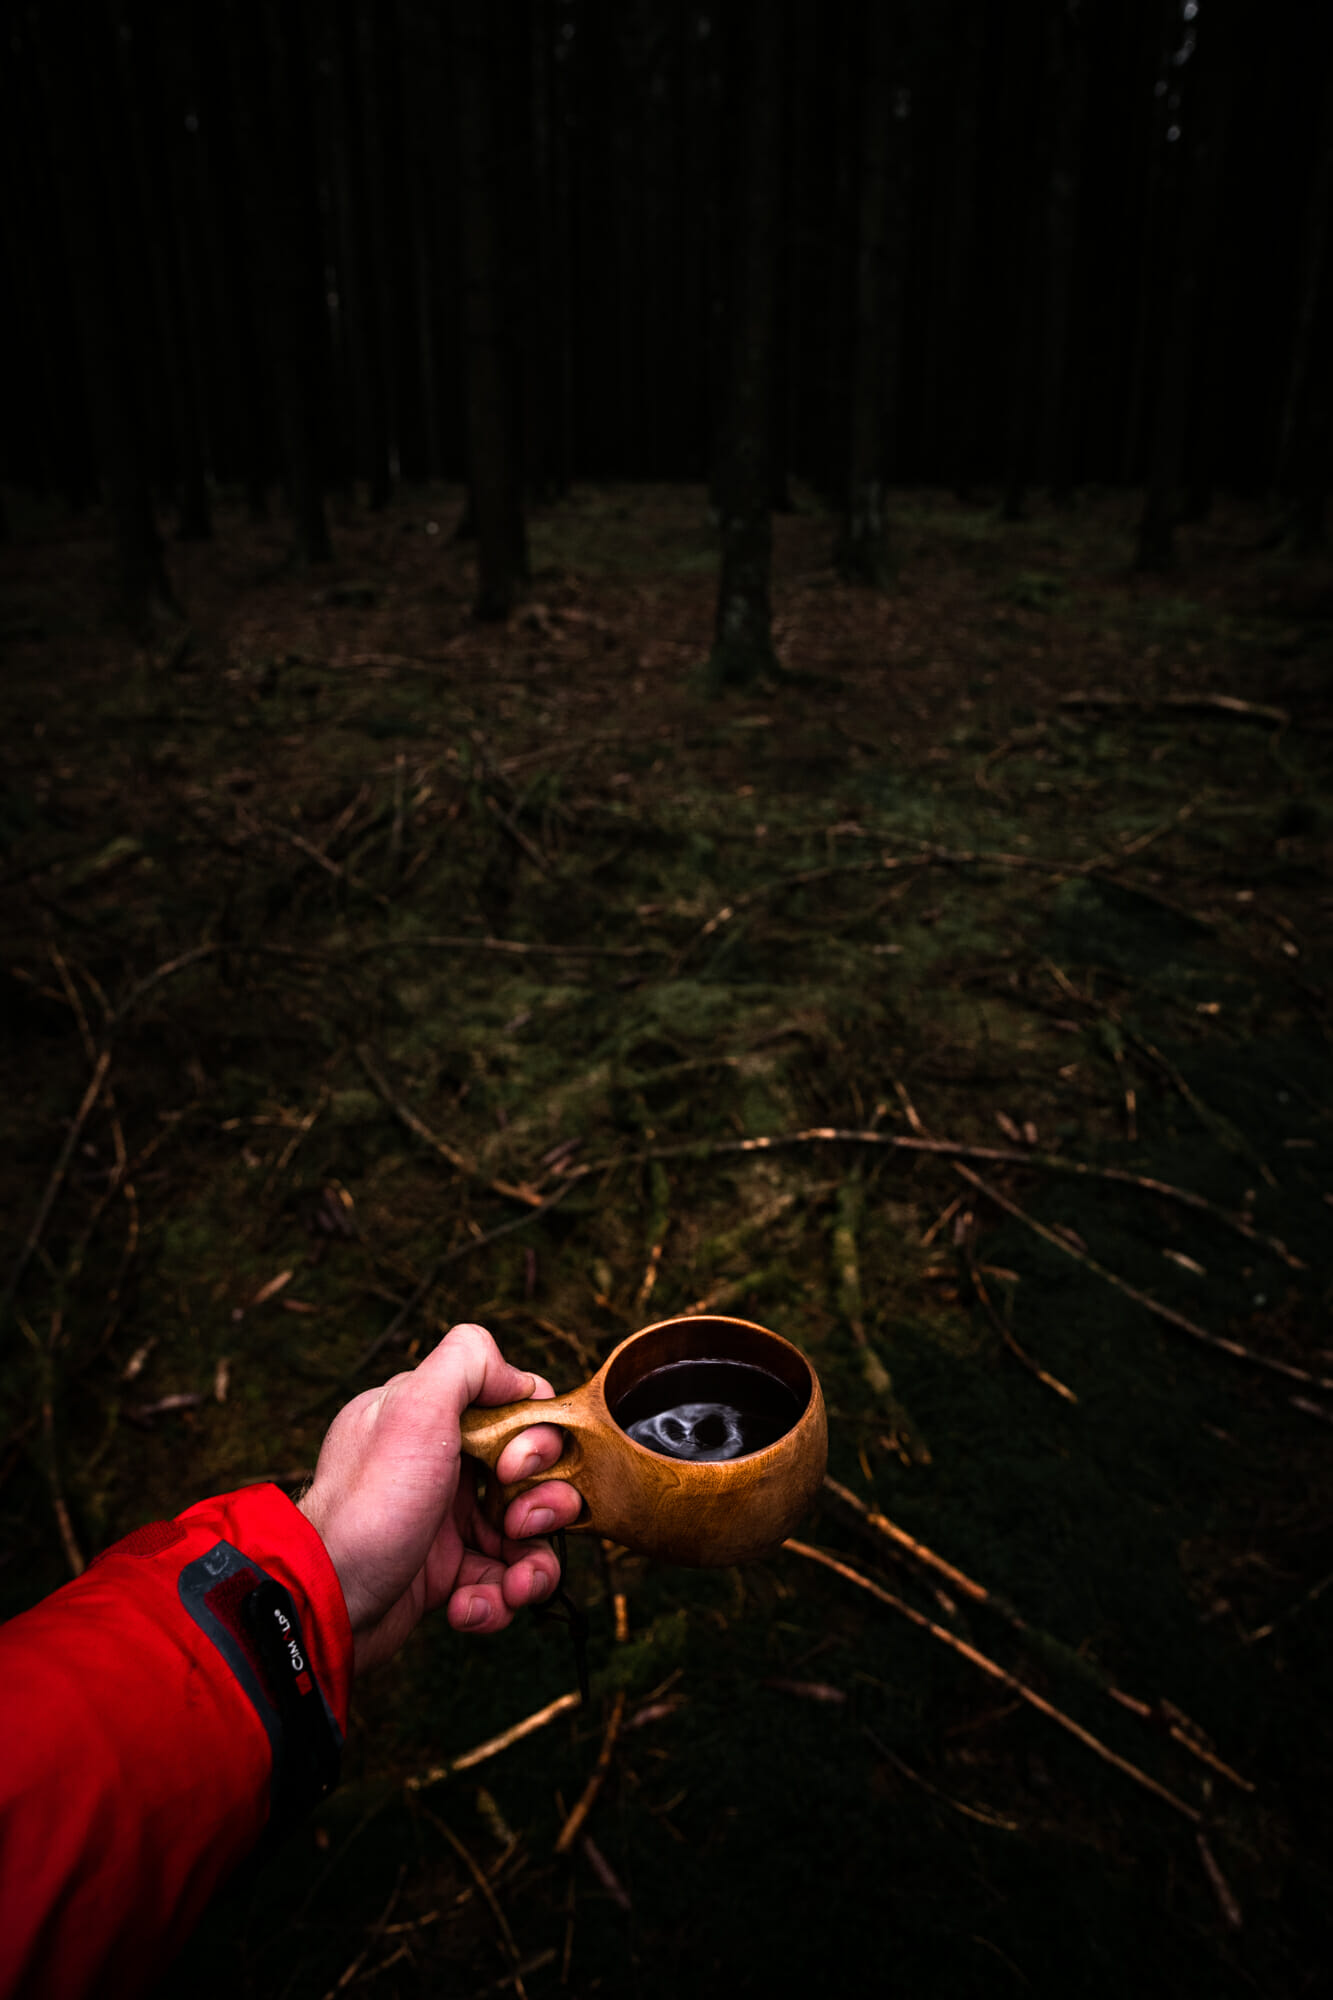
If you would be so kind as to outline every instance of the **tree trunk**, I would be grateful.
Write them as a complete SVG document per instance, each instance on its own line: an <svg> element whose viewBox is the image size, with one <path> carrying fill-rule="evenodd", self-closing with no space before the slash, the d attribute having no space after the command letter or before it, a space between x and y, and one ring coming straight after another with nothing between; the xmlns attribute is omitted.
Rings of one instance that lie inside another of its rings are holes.
<svg viewBox="0 0 1333 2000"><path fill-rule="evenodd" d="M714 645L705 676L712 689L741 687L779 671L771 637L771 467L773 364L776 306L782 22L781 0L744 0L738 64L733 74L738 96L738 156L729 258L731 320L725 433L717 480L721 533L721 566Z"/></svg>
<svg viewBox="0 0 1333 2000"><path fill-rule="evenodd" d="M978 142L982 103L985 14L982 0L956 0L943 67L951 115L945 127L944 194L938 204L941 232L940 325L926 352L928 399L940 475L961 502L970 502L977 465L978 388L981 369L972 305L977 281L977 200Z"/></svg>
<svg viewBox="0 0 1333 2000"><path fill-rule="evenodd" d="M495 18L488 0L459 0L455 8L455 66L460 177L466 364L466 427L478 553L477 617L496 620L507 618L526 567L525 537L510 386L510 358L506 334L506 276L504 262L502 190L496 131Z"/></svg>
<svg viewBox="0 0 1333 2000"><path fill-rule="evenodd" d="M1313 553L1324 544L1326 500L1333 454L1333 245L1330 241L1330 213L1333 209L1333 70L1326 86L1318 143L1305 213L1297 310L1281 425L1275 483L1279 498L1290 511L1290 533L1297 553Z"/></svg>
<svg viewBox="0 0 1333 2000"><path fill-rule="evenodd" d="M891 325L891 297L900 296L901 287L890 267L891 256L901 253L901 230L893 228L895 210L902 213L901 181L905 148L896 129L905 124L907 105L895 101L893 70L893 12L872 0L867 10L862 76L860 187L851 379L850 430L844 515L834 552L835 567L846 580L883 588L893 577L884 510L884 423L897 343Z"/></svg>
<svg viewBox="0 0 1333 2000"><path fill-rule="evenodd" d="M1178 151L1174 160L1178 193L1174 202L1169 165L1164 176L1165 208L1174 221L1163 316L1157 349L1146 497L1138 534L1137 567L1166 572L1175 563L1175 529L1181 517L1192 375L1198 340L1201 297L1209 269L1217 225L1222 166L1231 93L1236 0L1214 0L1214 9L1187 61L1198 66L1193 78L1184 75L1178 110L1171 113L1164 144Z"/></svg>
<svg viewBox="0 0 1333 2000"><path fill-rule="evenodd" d="M1056 0L1046 18L1046 65L1051 146L1047 172L1045 293L1042 353L1040 472L1056 504L1067 505L1073 494L1075 460L1072 321L1082 154L1088 74L1086 0Z"/></svg>
<svg viewBox="0 0 1333 2000"><path fill-rule="evenodd" d="M1000 517L1013 523L1025 518L1027 493L1033 475L1038 414L1038 344L1041 326L1042 239L1041 121L1044 108L1041 85L1043 69L1042 8L1038 0L1010 0L1002 13L1006 38L1004 95L1008 106L1007 155L1009 224L1004 289L1008 344L1006 392L1005 473Z"/></svg>
<svg viewBox="0 0 1333 2000"><path fill-rule="evenodd" d="M132 36L118 36L122 88L133 135L132 149L139 183L139 201L156 311L154 366L159 369L170 412L170 461L177 507L177 533L181 540L207 540L212 536L212 511L202 406L202 381L195 321L186 281L183 250L189 235L180 218L184 176L178 147L170 143L176 122L167 111L158 37L161 25L147 9Z"/></svg>
<svg viewBox="0 0 1333 2000"><path fill-rule="evenodd" d="M314 185L314 144L310 126L299 0L285 0L258 13L254 35L233 35L233 48L238 65L234 96L240 113L242 158L255 274L254 295L261 342L267 348L293 533L293 560L300 566L331 560L332 548L324 502L324 443L328 433L329 340L321 271L322 242Z"/></svg>
<svg viewBox="0 0 1333 2000"><path fill-rule="evenodd" d="M372 219L371 181L366 138L367 108L362 79L369 66L369 25L357 0L338 0L338 57L342 73L341 116L343 143L338 152L344 226L344 321L347 327L358 469L367 482L367 502L372 509L382 508L391 496L392 480L382 346L379 251Z"/></svg>
<svg viewBox="0 0 1333 2000"><path fill-rule="evenodd" d="M68 244L71 285L107 508L113 532L118 612L135 631L145 631L179 616L167 576L153 508L135 320L135 263L122 252L135 241L141 226L131 207L135 192L127 161L127 137L116 122L114 94L106 89L106 78L114 73L115 55L101 18L93 15L80 34L55 36L54 24L48 24L44 50L45 87L63 221Z"/></svg>

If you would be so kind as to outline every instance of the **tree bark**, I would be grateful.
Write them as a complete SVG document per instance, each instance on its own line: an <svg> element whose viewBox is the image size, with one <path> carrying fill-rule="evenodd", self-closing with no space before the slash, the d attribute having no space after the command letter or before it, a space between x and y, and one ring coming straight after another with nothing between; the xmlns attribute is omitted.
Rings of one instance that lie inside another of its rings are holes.
<svg viewBox="0 0 1333 2000"><path fill-rule="evenodd" d="M489 0L458 0L455 9L455 65L460 178L466 365L466 420L471 496L477 531L478 582L475 612L480 619L501 620L508 616L527 567L506 316L502 186L496 127L495 18Z"/></svg>
<svg viewBox="0 0 1333 2000"><path fill-rule="evenodd" d="M250 240L254 261L254 295L260 338L267 350L293 533L293 560L300 566L332 560L332 547L324 501L325 440L328 434L329 341L321 272L322 241L314 185L314 144L310 127L300 0L280 0L251 17L244 8L232 44L238 68L233 95L240 113L240 136Z"/></svg>
<svg viewBox="0 0 1333 2000"><path fill-rule="evenodd" d="M977 462L979 355L971 310L976 285L977 179L986 14L981 0L957 0L944 68L952 114L946 132L945 194L939 205L942 228L941 325L927 355L933 423L940 474L961 501L970 503Z"/></svg>
<svg viewBox="0 0 1333 2000"><path fill-rule="evenodd" d="M729 255L731 320L724 439L717 480L721 533L721 566L714 645L705 676L712 690L746 686L779 670L771 635L771 445L777 261L782 22L781 0L745 0L734 80L737 94L738 157Z"/></svg>
<svg viewBox="0 0 1333 2000"><path fill-rule="evenodd" d="M1326 501L1333 455L1333 244L1330 240L1333 205L1333 70L1326 85L1318 141L1305 212L1298 297L1274 481L1280 499L1290 510L1289 534L1298 553L1313 553L1324 545Z"/></svg>
<svg viewBox="0 0 1333 2000"><path fill-rule="evenodd" d="M1190 395L1202 297L1211 261L1218 220L1219 196L1233 76L1237 0L1214 0L1214 10L1187 61L1199 66L1180 93L1180 104L1164 134L1168 149L1179 149L1164 173L1165 208L1174 221L1163 314L1157 348L1146 496L1138 534L1137 567L1162 572L1175 566L1175 529L1182 516L1186 440L1190 417ZM1176 168L1176 187L1172 188L1171 166Z"/></svg>
<svg viewBox="0 0 1333 2000"><path fill-rule="evenodd" d="M1073 375L1075 347L1072 338L1076 250L1088 68L1086 0L1055 0L1046 18L1046 58L1051 146L1047 169L1045 298L1042 354L1040 472L1056 504L1067 505L1073 493L1075 452Z"/></svg>
<svg viewBox="0 0 1333 2000"><path fill-rule="evenodd" d="M380 249L373 226L371 183L367 143L367 105L362 79L369 66L369 24L357 0L338 0L338 58L341 69L341 118L343 142L338 159L344 226L344 320L347 325L356 457L371 509L383 508L391 495L392 481L382 338Z"/></svg>
<svg viewBox="0 0 1333 2000"><path fill-rule="evenodd" d="M892 580L894 566L889 553L884 505L885 416L888 397L893 393L898 344L895 306L901 301L901 277L891 265L901 258L902 181L905 163L905 127L910 104L905 89L894 92L893 10L873 0L867 10L862 76L860 192L857 234L849 447L844 514L834 552L835 566L845 580L882 588Z"/></svg>
<svg viewBox="0 0 1333 2000"><path fill-rule="evenodd" d="M85 32L55 40L54 23L44 34L44 81L71 277L71 288L114 547L117 605L120 616L136 631L148 631L179 616L167 575L152 503L143 391L136 338L135 261L129 253L142 227L133 210L135 190L127 162L128 142L116 119L114 95L104 85L116 62L103 16L89 15Z"/></svg>

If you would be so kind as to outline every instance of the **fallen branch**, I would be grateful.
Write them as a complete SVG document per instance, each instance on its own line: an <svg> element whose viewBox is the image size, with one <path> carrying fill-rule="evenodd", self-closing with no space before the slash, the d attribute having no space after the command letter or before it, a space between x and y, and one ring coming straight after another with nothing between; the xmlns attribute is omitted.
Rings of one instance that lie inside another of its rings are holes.
<svg viewBox="0 0 1333 2000"><path fill-rule="evenodd" d="M596 1764L582 1794L567 1818L557 1838L554 1852L559 1855L565 1854L579 1835L606 1778L623 1718L626 1694L622 1688L617 1693L606 1728Z"/></svg>
<svg viewBox="0 0 1333 2000"><path fill-rule="evenodd" d="M0 1320L12 1304L29 1262L39 1244L85 1126L103 1090L111 1064L111 1051L105 1048L98 1058L92 1075L70 1125L29 1230L0 1298Z"/></svg>
<svg viewBox="0 0 1333 2000"><path fill-rule="evenodd" d="M1238 1932L1243 1926L1243 1916L1235 1897L1213 1854L1204 1832L1200 1829L1196 1834L1197 1846L1207 1876L1228 1929Z"/></svg>
<svg viewBox="0 0 1333 2000"><path fill-rule="evenodd" d="M1069 708L1110 708L1146 711L1165 709L1219 714L1249 720L1272 722L1284 728L1290 725L1291 717L1288 711L1279 707L1251 702L1229 695L1205 692L1168 694L1156 697L1144 697L1103 690L1070 692L1061 697L1061 706Z"/></svg>
<svg viewBox="0 0 1333 2000"><path fill-rule="evenodd" d="M509 1923L486 1875L459 1836L443 1821L423 1807L430 1821L445 1838L467 1870L490 1911L513 1969L509 1977L521 2000L528 2000L522 1977L520 1954Z"/></svg>
<svg viewBox="0 0 1333 2000"><path fill-rule="evenodd" d="M564 1695L502 1732L443 1764L409 1777L404 1781L406 1790L416 1792L441 1782L453 1774L473 1767L491 1758L544 1727L561 1714L580 1706L581 1698L577 1690Z"/></svg>
<svg viewBox="0 0 1333 2000"><path fill-rule="evenodd" d="M967 1261L970 1278L977 1297L1004 1345L1031 1374L1064 1400L1076 1405L1079 1399L1076 1393L1039 1365L1021 1346L993 1304L975 1261L969 1254Z"/></svg>
<svg viewBox="0 0 1333 2000"><path fill-rule="evenodd" d="M1238 1342L1209 1332L1182 1314L1141 1291L1027 1213L1024 1209L981 1179L959 1161L953 1161L954 1171L1043 1239L1078 1262L1165 1323L1177 1328L1201 1343L1241 1361L1328 1392L1333 1392L1333 1382L1291 1364L1260 1354Z"/></svg>
<svg viewBox="0 0 1333 2000"><path fill-rule="evenodd" d="M615 1903L624 1911L629 1912L632 1908L631 1899L603 1854L590 1835L585 1835L582 1844L585 1855L602 1885Z"/></svg>
<svg viewBox="0 0 1333 2000"><path fill-rule="evenodd" d="M1173 1741L1243 1791L1253 1793L1255 1786L1218 1757L1207 1744L1202 1730L1180 1711L1165 1702L1151 1704L1120 1689L1098 1665L1027 1622L1008 1600L972 1579L914 1538L883 1514L870 1508L853 1492L826 1475L823 1486L897 1550L944 1579L959 1594L999 1615L1023 1640L1072 1668L1116 1703L1145 1721L1163 1723Z"/></svg>
<svg viewBox="0 0 1333 2000"><path fill-rule="evenodd" d="M379 1070L370 1050L365 1044L358 1044L355 1051L360 1066L379 1096L404 1126L442 1160L467 1178L480 1180L494 1192L508 1199L519 1201L530 1208L540 1207L542 1198L533 1188L486 1176L477 1163L437 1135L392 1088Z"/></svg>
<svg viewBox="0 0 1333 2000"><path fill-rule="evenodd" d="M582 1165L569 1177L648 1160L687 1157L702 1161L714 1156L775 1150L789 1146L826 1143L881 1146L887 1149L1018 1165L1072 1178L1097 1180L1132 1188L1180 1203L1209 1216L1277 1256L1292 1269L1305 1270L1307 1265L1287 1249L1281 1239L1256 1229L1244 1218L1187 1189L1123 1169L1100 1167L1050 1154L861 1129L823 1127L745 1139L687 1142L643 1150Z"/></svg>
<svg viewBox="0 0 1333 2000"><path fill-rule="evenodd" d="M863 1732L879 1754L912 1783L934 1798L965 1816L985 1825L1011 1832L1020 1831L1020 1822L1010 1819L952 1798L912 1769L882 1742L868 1726L863 1726Z"/></svg>
<svg viewBox="0 0 1333 2000"><path fill-rule="evenodd" d="M404 950L475 950L515 956L575 957L602 957L616 959L633 959L649 956L665 956L666 948L661 946L619 947L571 943L551 944L479 936L431 935L378 940L374 943L358 947L346 955L351 958L377 956L387 951Z"/></svg>
<svg viewBox="0 0 1333 2000"><path fill-rule="evenodd" d="M1055 1705L972 1646L941 1627L851 1567L819 1549L789 1538L782 1547L826 1568L875 1597L994 1680L1010 1689L1018 1698L1055 1723L1101 1759L1196 1825L1200 1824L1203 1815L1149 1775L1110 1748Z"/></svg>

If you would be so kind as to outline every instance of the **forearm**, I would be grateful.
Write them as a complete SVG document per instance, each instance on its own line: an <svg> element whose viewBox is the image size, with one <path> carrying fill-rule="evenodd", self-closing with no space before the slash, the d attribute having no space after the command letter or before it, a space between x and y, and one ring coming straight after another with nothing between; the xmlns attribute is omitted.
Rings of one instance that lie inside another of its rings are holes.
<svg viewBox="0 0 1333 2000"><path fill-rule="evenodd" d="M217 1887L254 1848L275 1817L309 1802L327 1774L327 1753L346 1727L352 1646L341 1587L317 1532L276 1488L262 1486L200 1504L111 1548L78 1580L0 1630L0 1672L8 1738L0 1769L0 1992L75 2000L83 1994L131 1994L150 1985L179 1949Z"/></svg>

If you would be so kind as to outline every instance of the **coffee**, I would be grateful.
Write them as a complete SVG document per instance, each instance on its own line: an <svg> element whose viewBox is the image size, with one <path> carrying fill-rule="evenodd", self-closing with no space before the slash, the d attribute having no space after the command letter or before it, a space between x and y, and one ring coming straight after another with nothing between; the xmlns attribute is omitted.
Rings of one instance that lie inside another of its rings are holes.
<svg viewBox="0 0 1333 2000"><path fill-rule="evenodd" d="M687 1358L651 1371L613 1405L611 1415L629 1437L649 1450L668 1457L708 1463L729 1460L763 1449L789 1432L801 1416L802 1403L786 1384L759 1366L732 1361Z"/></svg>

